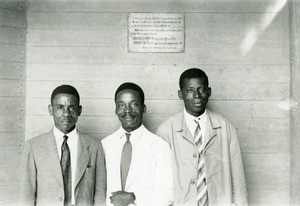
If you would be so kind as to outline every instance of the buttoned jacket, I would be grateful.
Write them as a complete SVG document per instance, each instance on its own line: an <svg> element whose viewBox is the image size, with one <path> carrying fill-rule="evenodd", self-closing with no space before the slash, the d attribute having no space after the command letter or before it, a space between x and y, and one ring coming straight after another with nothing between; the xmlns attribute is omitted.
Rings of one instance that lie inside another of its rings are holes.
<svg viewBox="0 0 300 206"><path fill-rule="evenodd" d="M31 139L26 142L24 148L21 161L20 174L20 195L19 199L21 205L60 206L64 206L64 195L63 180L58 152L53 131L41 135ZM75 182L75 204L84 206L97 205L105 205L106 185L106 172L103 149L100 141L95 140L91 137L82 134L78 132L78 149Z"/></svg>
<svg viewBox="0 0 300 206"><path fill-rule="evenodd" d="M204 159L209 206L228 206L232 205L243 206L247 206L247 196L241 152L235 128L223 117L207 109L207 122L206 131L204 137ZM174 183L174 206L197 206L197 189L196 184L197 178L198 150L193 137L186 124L183 111L165 121L157 130L157 135L165 139L171 145L172 152Z"/></svg>

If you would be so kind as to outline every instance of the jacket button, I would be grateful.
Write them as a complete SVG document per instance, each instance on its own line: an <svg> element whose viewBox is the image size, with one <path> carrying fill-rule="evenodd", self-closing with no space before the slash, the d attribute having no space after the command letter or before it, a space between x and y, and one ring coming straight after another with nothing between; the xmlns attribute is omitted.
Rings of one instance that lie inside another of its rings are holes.
<svg viewBox="0 0 300 206"><path fill-rule="evenodd" d="M58 199L61 201L63 201L63 198L61 197Z"/></svg>
<svg viewBox="0 0 300 206"><path fill-rule="evenodd" d="M191 179L191 184L195 184L196 182L196 180L194 178L192 181Z"/></svg>
<svg viewBox="0 0 300 206"><path fill-rule="evenodd" d="M198 156L198 154L196 152L194 155L193 153L193 158L197 158Z"/></svg>

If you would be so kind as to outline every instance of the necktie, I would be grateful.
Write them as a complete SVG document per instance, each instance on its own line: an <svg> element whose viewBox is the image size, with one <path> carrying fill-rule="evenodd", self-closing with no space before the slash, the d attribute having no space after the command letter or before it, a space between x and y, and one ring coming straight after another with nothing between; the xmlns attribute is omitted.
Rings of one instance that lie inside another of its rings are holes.
<svg viewBox="0 0 300 206"><path fill-rule="evenodd" d="M205 179L205 174L204 155L204 150L203 139L200 130L201 130L199 120L198 118L195 122L197 125L194 135L195 141L198 148L199 153L198 164L197 183L197 205L200 206L206 206L208 205L208 201L207 190Z"/></svg>
<svg viewBox="0 0 300 206"><path fill-rule="evenodd" d="M70 205L71 205L71 166L70 151L69 147L67 143L68 136L64 135L64 139L63 143L61 147L61 160L60 162L62 171L64 187L65 198L64 203L65 206Z"/></svg>
<svg viewBox="0 0 300 206"><path fill-rule="evenodd" d="M126 181L128 174L129 169L131 161L132 153L132 147L131 143L129 139L131 134L130 133L126 133L126 141L123 147L121 159L121 182L122 190L124 190L125 189Z"/></svg>

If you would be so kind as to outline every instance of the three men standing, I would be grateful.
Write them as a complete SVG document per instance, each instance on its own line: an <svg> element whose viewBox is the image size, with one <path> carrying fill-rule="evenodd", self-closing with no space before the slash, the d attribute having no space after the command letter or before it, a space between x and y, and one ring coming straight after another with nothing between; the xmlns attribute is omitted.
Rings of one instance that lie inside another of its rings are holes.
<svg viewBox="0 0 300 206"><path fill-rule="evenodd" d="M134 205L139 206L166 206L170 205L179 206L247 206L247 193L240 148L235 128L224 118L218 114L206 108L211 92L207 75L201 69L193 68L185 71L180 75L178 96L184 103L183 111L166 120L157 130L157 136L146 129L143 124L143 115L146 111L144 92L139 86L133 83L125 83L119 86L115 93L115 113L118 117L121 124L120 129L102 140L102 144L90 137L83 135L77 131L75 126L82 109L78 92L72 86L64 85L56 88L51 95L51 103L48 108L49 114L53 116L55 126L53 130L30 140L26 142L22 161L21 186L20 200L25 205L105 205L122 206Z"/></svg>

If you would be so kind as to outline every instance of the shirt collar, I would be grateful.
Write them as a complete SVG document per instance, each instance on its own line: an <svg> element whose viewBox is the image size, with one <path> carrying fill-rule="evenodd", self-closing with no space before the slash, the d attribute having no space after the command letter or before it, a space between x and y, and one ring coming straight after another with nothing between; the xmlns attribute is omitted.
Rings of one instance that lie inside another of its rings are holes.
<svg viewBox="0 0 300 206"><path fill-rule="evenodd" d="M67 137L70 138L74 137L78 135L77 133L77 129L76 128L71 131L70 133L66 134L65 134L55 127L54 126L53 132L56 139L56 140L63 139L64 134L65 135L69 136Z"/></svg>
<svg viewBox="0 0 300 206"><path fill-rule="evenodd" d="M143 124L140 126L140 127L131 132L128 132L123 129L121 125L121 127L118 131L118 133L120 137L121 140L123 137L125 137L125 133L130 133L132 137L133 135L135 138L140 137L143 132L145 128Z"/></svg>
<svg viewBox="0 0 300 206"><path fill-rule="evenodd" d="M200 116L196 117L188 113L184 107L184 116L187 122L190 122L188 123L193 122L193 124L195 119L200 119L201 122L207 123L207 113L205 108L205 111Z"/></svg>

